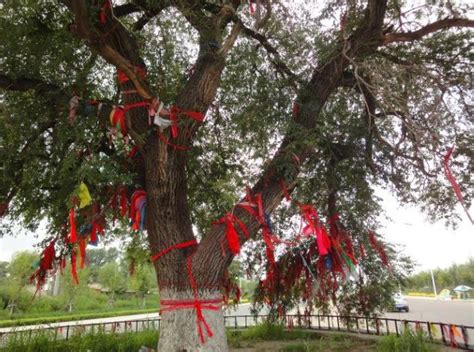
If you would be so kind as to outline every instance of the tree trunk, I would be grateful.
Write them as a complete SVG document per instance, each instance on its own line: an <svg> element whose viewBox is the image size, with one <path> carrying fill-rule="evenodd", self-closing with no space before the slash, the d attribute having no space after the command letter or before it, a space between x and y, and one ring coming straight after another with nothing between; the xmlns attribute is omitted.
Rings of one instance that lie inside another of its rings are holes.
<svg viewBox="0 0 474 352"><path fill-rule="evenodd" d="M201 342L198 328L197 315L196 309L189 308L166 311L161 314L160 336L158 346L158 351L162 352L207 351L228 351L223 312L218 303L219 309L215 310L202 309L202 313L205 321L200 322L204 339L204 343ZM160 291L161 300L186 300L186 301L195 299L191 290L178 292L174 290L165 289ZM198 290L199 300L221 299L223 294L219 291ZM212 337L208 336L206 330L205 323L207 323L212 332ZM162 305L163 308L167 307Z"/></svg>

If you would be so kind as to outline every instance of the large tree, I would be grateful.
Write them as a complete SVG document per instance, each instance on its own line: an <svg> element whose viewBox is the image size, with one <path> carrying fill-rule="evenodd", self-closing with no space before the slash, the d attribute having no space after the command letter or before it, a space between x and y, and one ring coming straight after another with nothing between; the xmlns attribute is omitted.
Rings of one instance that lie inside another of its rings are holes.
<svg viewBox="0 0 474 352"><path fill-rule="evenodd" d="M198 350L227 350L222 311L217 308L223 286L228 286L227 269L243 243L251 241L244 254L264 261L266 273L260 287L266 301L300 292L323 299L336 289L335 270L340 279L356 272L353 247L360 251L360 260L376 260L363 254L369 242L386 264L381 240L367 230L376 228L380 208L373 187L389 187L404 201L419 204L434 218L452 219L455 199L441 172L443 155L454 141L457 145L455 172L464 194L468 194L472 138L469 117L472 47L469 29L474 22L466 18L466 4L394 0L287 2L268 1L134 0L127 1L89 0L5 0L0 5L1 108L0 113L2 175L0 207L4 230L15 229L14 219L33 229L45 216L49 220L53 243L45 253L36 275L40 282L58 258L80 255L88 237L105 228L101 241L128 225L120 219L130 205L134 234L129 243L146 243L152 255L165 254L154 260L163 310L159 351ZM304 236L291 236L291 216L302 210L306 227ZM287 254L271 250L279 242L274 233L290 239L278 248L291 247ZM329 238L323 227L323 215L331 227ZM290 293L284 282L303 288ZM71 230L75 222L79 229L77 237ZM86 186L94 201L89 204ZM206 337L204 344L195 327ZM266 247L261 256L262 237ZM363 285L364 272L357 279ZM111 79L117 69L118 80ZM320 218L314 210L322 209Z"/></svg>

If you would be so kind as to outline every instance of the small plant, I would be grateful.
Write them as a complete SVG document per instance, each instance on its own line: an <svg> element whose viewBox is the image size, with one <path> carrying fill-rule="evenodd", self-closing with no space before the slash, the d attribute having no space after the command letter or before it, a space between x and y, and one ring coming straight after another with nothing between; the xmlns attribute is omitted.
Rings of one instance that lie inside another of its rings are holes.
<svg viewBox="0 0 474 352"><path fill-rule="evenodd" d="M428 342L426 337L424 333L420 331L415 332L410 329L406 329L401 336L391 335L386 336L382 338L379 342L376 349L380 352L429 352L440 351L439 347L432 344Z"/></svg>

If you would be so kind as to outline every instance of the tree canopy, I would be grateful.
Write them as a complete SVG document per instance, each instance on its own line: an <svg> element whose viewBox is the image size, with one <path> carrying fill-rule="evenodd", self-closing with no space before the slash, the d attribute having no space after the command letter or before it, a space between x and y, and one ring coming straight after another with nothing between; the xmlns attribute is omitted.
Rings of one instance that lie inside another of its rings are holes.
<svg viewBox="0 0 474 352"><path fill-rule="evenodd" d="M401 202L419 205L431 218L456 222L454 177L468 209L472 193L472 57L472 21L468 17L468 2L437 2L332 0L311 2L211 0L51 1L7 0L0 4L0 88L0 156L3 172L0 193L3 233L11 233L18 222L33 230L44 217L48 220L57 258L84 253L84 245L105 230L98 240L109 240L114 234L133 247L146 247L152 254L167 253L154 262L161 290L192 289L191 273L202 287L226 287L226 270L244 242L245 272L262 267L261 300L277 303L303 296L327 301L340 285L360 282L359 288L382 274L380 268L399 280L407 268L375 233L382 210L375 191L378 186L395 192ZM165 251L178 243L189 243L189 247ZM447 181L443 169L449 166L454 175ZM457 147L451 159L445 156L453 144ZM339 281L324 273L338 272Z"/></svg>

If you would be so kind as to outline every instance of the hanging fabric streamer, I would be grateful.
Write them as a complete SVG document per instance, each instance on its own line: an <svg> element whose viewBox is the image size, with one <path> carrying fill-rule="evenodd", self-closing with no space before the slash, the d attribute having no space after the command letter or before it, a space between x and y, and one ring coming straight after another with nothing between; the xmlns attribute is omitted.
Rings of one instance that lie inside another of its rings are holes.
<svg viewBox="0 0 474 352"><path fill-rule="evenodd" d="M213 222L214 225L221 224L226 224L226 236L229 248L233 255L238 255L240 251L240 242L238 233L235 227L235 223L238 225L244 235L248 238L250 237L249 233L246 227L242 221L234 215L228 212L225 216L218 220Z"/></svg>
<svg viewBox="0 0 474 352"><path fill-rule="evenodd" d="M316 235L317 242L319 254L323 256L328 254L331 243L328 236L326 229L320 224L319 217L316 210L313 206L309 205L300 205L300 208L302 215L303 220L306 222L306 226L303 229L303 235L308 237L312 234Z"/></svg>
<svg viewBox="0 0 474 352"><path fill-rule="evenodd" d="M80 267L82 270L85 266L86 248L87 243L86 242L86 238L84 237L79 240L80 262Z"/></svg>
<svg viewBox="0 0 474 352"><path fill-rule="evenodd" d="M130 79L126 74L125 72L119 69L118 71L117 69L117 77L120 84L123 84L129 81ZM135 72L141 79L145 79L146 77L146 70L145 68L140 66L136 66L135 68Z"/></svg>
<svg viewBox="0 0 474 352"><path fill-rule="evenodd" d="M144 230L146 211L146 192L143 190L136 190L132 195L130 202L130 207L129 216L131 220L132 224L132 228L135 230Z"/></svg>
<svg viewBox="0 0 474 352"><path fill-rule="evenodd" d="M377 240L374 232L373 231L369 231L369 242L374 250L378 253L381 260L384 265L388 267L389 263L388 262L388 258L385 251L383 247Z"/></svg>
<svg viewBox="0 0 474 352"><path fill-rule="evenodd" d="M453 145L448 151L444 158L444 160L443 164L445 173L447 178L450 183L457 198L461 204L467 216L472 224L474 224L474 220L471 216L468 210L466 205L460 188L455 178L449 165L449 162L452 155L454 151L455 146Z"/></svg>
<svg viewBox="0 0 474 352"><path fill-rule="evenodd" d="M125 111L123 107L119 106L114 106L110 114L110 119L111 125L115 128L119 127L122 135L122 136L126 137L127 131L125 119Z"/></svg>
<svg viewBox="0 0 474 352"><path fill-rule="evenodd" d="M106 24L106 21L107 11L112 9L112 5L111 0L104 0L104 1L99 13L99 19L101 24Z"/></svg>
<svg viewBox="0 0 474 352"><path fill-rule="evenodd" d="M79 195L80 203L79 208L81 209L87 206L91 203L92 199L90 195L89 190L87 186L84 182L80 182L82 183L79 185L78 197Z"/></svg>
<svg viewBox="0 0 474 352"><path fill-rule="evenodd" d="M36 281L37 292L45 284L48 273L54 269L55 251L55 242L53 239L48 245L42 252L38 268L37 269L30 278L30 282Z"/></svg>
<svg viewBox="0 0 474 352"><path fill-rule="evenodd" d="M77 249L73 248L71 254L71 273L73 280L74 283L78 285L79 283L78 274L77 276L76 259L76 250Z"/></svg>
<svg viewBox="0 0 474 352"><path fill-rule="evenodd" d="M97 220L93 220L92 225L90 237L90 240L91 244L97 244L98 240L97 234L101 234L104 235L104 229Z"/></svg>
<svg viewBox="0 0 474 352"><path fill-rule="evenodd" d="M178 108L175 104L170 108L169 115L169 119L171 122L171 134L174 139L178 137L179 130L178 129L178 114L182 114L187 116L192 119L200 123L204 121L204 116L205 115L200 112L193 111L189 111L182 109Z"/></svg>
<svg viewBox="0 0 474 352"><path fill-rule="evenodd" d="M75 221L75 215L74 208L71 208L69 214L70 232L68 240L69 243L76 243L77 241L77 233Z"/></svg>

